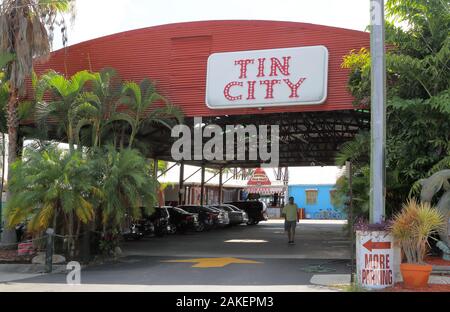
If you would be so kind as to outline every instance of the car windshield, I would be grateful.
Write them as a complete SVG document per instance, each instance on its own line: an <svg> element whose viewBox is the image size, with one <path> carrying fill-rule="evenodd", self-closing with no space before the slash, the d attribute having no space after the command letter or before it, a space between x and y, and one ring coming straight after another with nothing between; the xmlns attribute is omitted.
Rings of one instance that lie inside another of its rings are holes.
<svg viewBox="0 0 450 312"><path fill-rule="evenodd" d="M217 208L222 209L228 212L232 212L234 210L230 207L226 206L216 206Z"/></svg>
<svg viewBox="0 0 450 312"><path fill-rule="evenodd" d="M220 210L216 208L212 207L202 207L204 211L209 212L216 213L220 212Z"/></svg>
<svg viewBox="0 0 450 312"><path fill-rule="evenodd" d="M175 207L173 208L172 209L177 212L182 214L186 214L187 212L183 209Z"/></svg>
<svg viewBox="0 0 450 312"><path fill-rule="evenodd" d="M192 213L196 213L200 210L199 207L193 206L180 206L179 208Z"/></svg>
<svg viewBox="0 0 450 312"><path fill-rule="evenodd" d="M243 211L237 207L232 205L228 205L229 208L234 211L240 211L238 212Z"/></svg>

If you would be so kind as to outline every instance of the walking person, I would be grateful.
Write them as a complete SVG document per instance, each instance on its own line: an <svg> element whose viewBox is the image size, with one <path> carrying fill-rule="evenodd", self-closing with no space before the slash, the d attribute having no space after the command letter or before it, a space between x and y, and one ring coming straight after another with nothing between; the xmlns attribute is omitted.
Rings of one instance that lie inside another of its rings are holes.
<svg viewBox="0 0 450 312"><path fill-rule="evenodd" d="M295 232L298 221L299 223L298 212L298 207L294 202L294 197L290 197L289 200L289 204L285 205L282 211L282 215L285 219L285 230L288 234L288 239L289 239L288 243L291 245L295 244L294 240L295 238Z"/></svg>

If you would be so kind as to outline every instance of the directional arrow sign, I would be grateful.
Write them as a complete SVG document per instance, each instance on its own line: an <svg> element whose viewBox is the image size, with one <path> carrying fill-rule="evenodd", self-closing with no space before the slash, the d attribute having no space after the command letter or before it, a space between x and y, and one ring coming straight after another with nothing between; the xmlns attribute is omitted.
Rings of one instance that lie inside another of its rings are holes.
<svg viewBox="0 0 450 312"><path fill-rule="evenodd" d="M364 244L363 245L365 248L371 252L373 251L371 250L377 249L381 250L382 249L390 249L391 247L391 243L389 242L373 242L371 239Z"/></svg>
<svg viewBox="0 0 450 312"><path fill-rule="evenodd" d="M198 268L213 268L224 267L230 264L260 264L261 262L254 261L250 260L246 260L234 258L200 258L198 259L175 260L164 261L162 262L173 263L194 263L196 264L191 267Z"/></svg>

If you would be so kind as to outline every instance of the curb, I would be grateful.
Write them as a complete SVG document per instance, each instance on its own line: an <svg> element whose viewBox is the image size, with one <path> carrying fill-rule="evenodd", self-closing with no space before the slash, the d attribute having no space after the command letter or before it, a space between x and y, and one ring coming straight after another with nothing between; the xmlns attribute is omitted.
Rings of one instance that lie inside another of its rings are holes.
<svg viewBox="0 0 450 312"><path fill-rule="evenodd" d="M45 265L39 264L0 264L0 272L11 273L35 274L41 274L45 273ZM52 273L62 273L67 271L66 266L65 264L61 265L53 265L52 268Z"/></svg>
<svg viewBox="0 0 450 312"><path fill-rule="evenodd" d="M67 273L70 271L67 267L67 264L52 264L52 273L46 273L45 265L41 264L0 264L0 273L9 273L32 274L56 274ZM87 265L81 265L81 269L84 269L88 267Z"/></svg>
<svg viewBox="0 0 450 312"><path fill-rule="evenodd" d="M433 273L440 274L450 274L450 266L440 266L434 265L432 269L432 275Z"/></svg>

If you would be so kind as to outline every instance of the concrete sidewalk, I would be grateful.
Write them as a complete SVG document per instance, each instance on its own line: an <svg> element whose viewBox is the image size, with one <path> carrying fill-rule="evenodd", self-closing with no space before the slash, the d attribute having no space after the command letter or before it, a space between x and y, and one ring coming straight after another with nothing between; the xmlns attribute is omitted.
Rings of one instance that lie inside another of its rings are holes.
<svg viewBox="0 0 450 312"><path fill-rule="evenodd" d="M249 286L235 285L237 286L207 285L153 285L149 286L143 285L101 285L87 284L77 285L55 284L32 284L10 283L0 284L0 292L182 292L186 293L207 292L263 292L325 292L338 292L338 290L324 287L307 285L285 285Z"/></svg>
<svg viewBox="0 0 450 312"><path fill-rule="evenodd" d="M45 275L45 265L35 264L0 264L0 283L23 280L31 278ZM53 265L53 273L61 273L66 272L66 265Z"/></svg>

